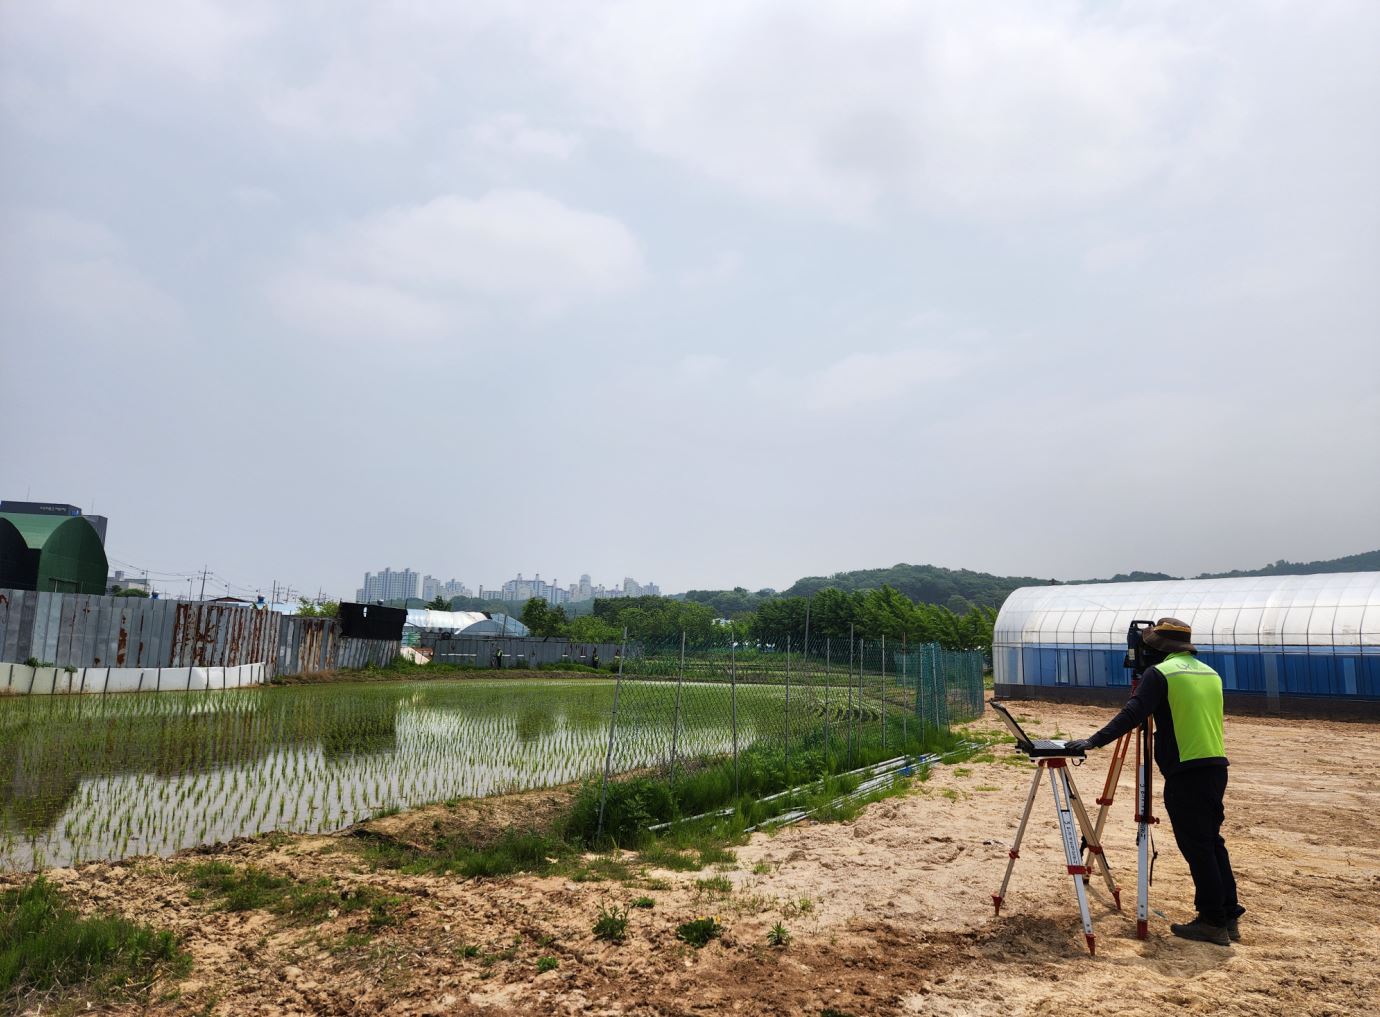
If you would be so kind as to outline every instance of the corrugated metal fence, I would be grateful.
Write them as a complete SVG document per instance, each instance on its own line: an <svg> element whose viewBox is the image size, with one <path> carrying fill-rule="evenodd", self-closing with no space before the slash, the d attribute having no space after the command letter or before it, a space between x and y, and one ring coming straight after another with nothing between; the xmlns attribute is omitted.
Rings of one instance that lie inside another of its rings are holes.
<svg viewBox="0 0 1380 1017"><path fill-rule="evenodd" d="M470 664L491 667L533 667L544 664L573 663L606 668L613 664L620 649L619 643L578 643L559 637L511 637L477 636L444 637L425 632L420 639L421 645L432 649L436 662ZM629 646L629 654L635 653L634 647Z"/></svg>
<svg viewBox="0 0 1380 1017"><path fill-rule="evenodd" d="M338 669L361 668L369 665L382 666L390 664L400 651L400 641L370 640L344 637L337 619L287 616L281 618L276 652L275 671L280 674L296 674Z"/></svg>
<svg viewBox="0 0 1380 1017"><path fill-rule="evenodd" d="M398 641L352 639L343 637L336 619L291 617L246 606L5 589L0 590L0 662L19 663L31 659L60 667L91 668L228 667L259 663L278 673L288 674L387 664L400 652Z"/></svg>

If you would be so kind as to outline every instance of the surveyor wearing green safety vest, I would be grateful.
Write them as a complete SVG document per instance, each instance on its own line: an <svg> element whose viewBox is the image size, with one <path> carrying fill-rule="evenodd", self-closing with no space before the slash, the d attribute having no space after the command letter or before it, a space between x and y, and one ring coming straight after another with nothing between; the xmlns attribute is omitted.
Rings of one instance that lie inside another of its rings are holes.
<svg viewBox="0 0 1380 1017"><path fill-rule="evenodd" d="M1178 848L1187 862L1194 882L1197 916L1192 922L1170 925L1175 936L1227 946L1239 937L1239 918L1244 912L1237 899L1237 890L1226 845L1221 835L1228 764L1224 746L1222 681L1215 671L1197 659L1190 626L1176 618L1162 618L1142 635L1149 663L1131 699L1107 725L1087 739L1068 742L1068 749L1100 748L1140 726L1150 715L1154 717L1154 758L1164 778L1163 797Z"/></svg>

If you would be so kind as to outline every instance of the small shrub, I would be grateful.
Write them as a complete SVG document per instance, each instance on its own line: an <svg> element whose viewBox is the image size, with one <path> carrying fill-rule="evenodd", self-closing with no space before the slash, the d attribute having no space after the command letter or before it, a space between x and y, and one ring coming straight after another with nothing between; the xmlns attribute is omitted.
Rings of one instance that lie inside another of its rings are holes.
<svg viewBox="0 0 1380 1017"><path fill-rule="evenodd" d="M767 934L767 941L770 946L775 947L784 947L790 942L791 936L783 924L778 921L769 930Z"/></svg>
<svg viewBox="0 0 1380 1017"><path fill-rule="evenodd" d="M461 945L457 950L458 955L463 958L473 958L478 956L480 952L480 947L476 944L465 943Z"/></svg>
<svg viewBox="0 0 1380 1017"><path fill-rule="evenodd" d="M622 942L625 937L628 921L628 909L607 905L601 905L593 929L594 936L598 939L614 942Z"/></svg>
<svg viewBox="0 0 1380 1017"><path fill-rule="evenodd" d="M720 936L723 928L716 916L706 916L681 924L677 929L677 938L698 949L703 947L711 940Z"/></svg>
<svg viewBox="0 0 1380 1017"><path fill-rule="evenodd" d="M538 974L544 973L548 971L554 970L558 967L559 963L558 959L554 956L547 955L539 958L536 965Z"/></svg>
<svg viewBox="0 0 1380 1017"><path fill-rule="evenodd" d="M650 896L641 896L631 901L630 906L634 908L645 909L650 909L654 907L655 902Z"/></svg>

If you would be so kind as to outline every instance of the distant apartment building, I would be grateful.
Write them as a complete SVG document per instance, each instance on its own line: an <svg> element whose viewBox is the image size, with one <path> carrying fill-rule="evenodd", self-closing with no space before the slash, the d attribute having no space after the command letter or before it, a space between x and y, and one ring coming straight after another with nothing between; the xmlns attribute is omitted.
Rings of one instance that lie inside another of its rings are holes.
<svg viewBox="0 0 1380 1017"><path fill-rule="evenodd" d="M423 576L408 569L396 571L386 568L378 573L365 573L363 586L357 590L357 601L362 603L423 597Z"/></svg>
<svg viewBox="0 0 1380 1017"><path fill-rule="evenodd" d="M472 590L463 583L454 579L452 579L440 585L439 594L447 599L451 599L457 597L468 597L472 596Z"/></svg>

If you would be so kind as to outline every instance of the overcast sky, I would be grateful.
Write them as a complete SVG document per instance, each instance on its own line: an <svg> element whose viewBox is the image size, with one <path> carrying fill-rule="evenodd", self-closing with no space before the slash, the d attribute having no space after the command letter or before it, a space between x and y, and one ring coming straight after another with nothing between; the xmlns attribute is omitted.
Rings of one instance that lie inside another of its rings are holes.
<svg viewBox="0 0 1380 1017"><path fill-rule="evenodd" d="M490 587L520 571L562 581L656 580L665 589L785 586L800 576L907 562L1060 578L1143 568L1183 574L1380 548L1380 11L1374 2L648 3L6 2L0 17L0 497L69 501L110 517L110 556L165 573L209 568L238 594L277 582L351 596L363 573L392 565Z"/></svg>

